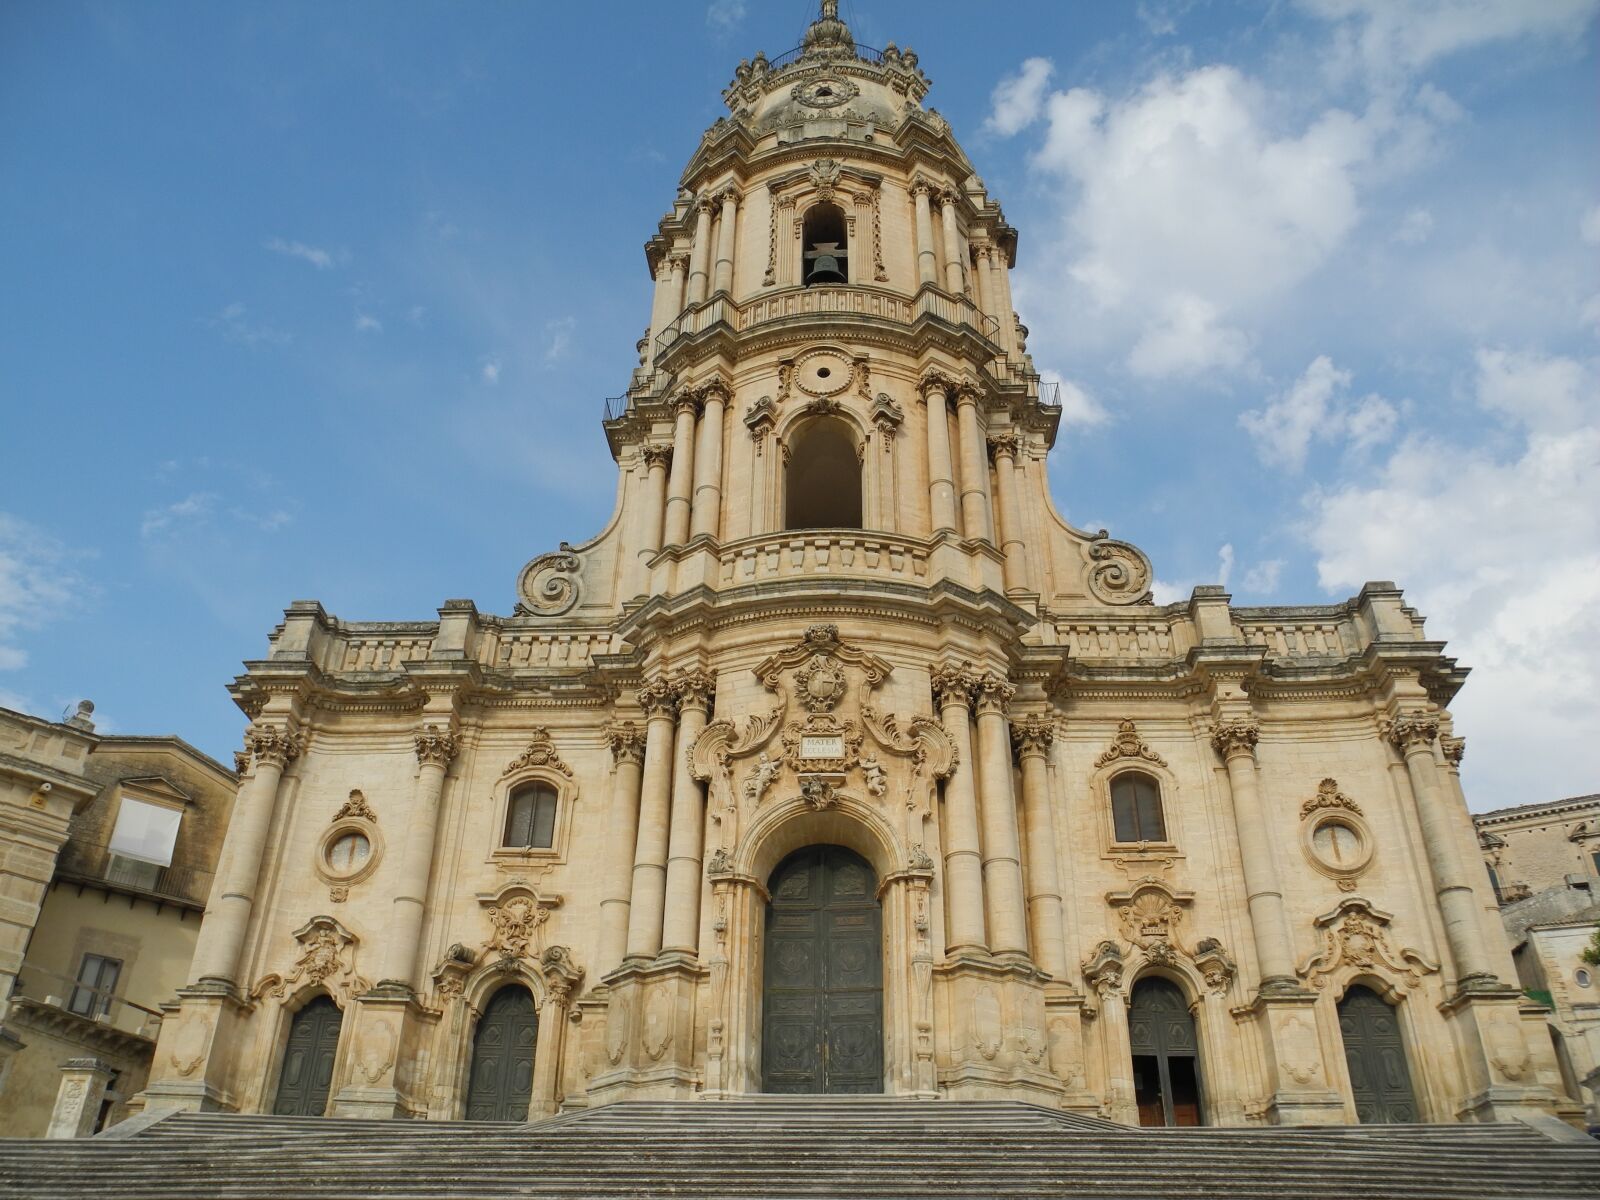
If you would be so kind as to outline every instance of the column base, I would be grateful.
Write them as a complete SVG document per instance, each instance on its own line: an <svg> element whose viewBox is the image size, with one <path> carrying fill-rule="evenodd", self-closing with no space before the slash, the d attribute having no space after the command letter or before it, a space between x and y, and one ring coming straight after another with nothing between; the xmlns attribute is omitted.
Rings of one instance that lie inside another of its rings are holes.
<svg viewBox="0 0 1600 1200"><path fill-rule="evenodd" d="M1349 1120L1345 1097L1334 1085L1334 1074L1327 1068L1317 1027L1315 994L1299 987L1294 981L1273 979L1264 982L1249 1010L1260 1029L1271 1091L1261 1112L1268 1122L1288 1126L1342 1124Z"/></svg>
<svg viewBox="0 0 1600 1200"><path fill-rule="evenodd" d="M586 1103L593 1106L624 1100L674 1100L694 1098L702 1082L695 1065L696 1004L698 989L707 972L693 956L673 952L648 963L637 960L626 962L602 981L606 999L603 1015L596 1005L599 1030L586 1032L585 1053L598 1043L597 1070L591 1074L586 1087ZM584 1023L590 1020L590 1009L585 1009Z"/></svg>
<svg viewBox="0 0 1600 1200"><path fill-rule="evenodd" d="M1060 1108L1067 1088L1051 1068L1046 997L1048 978L1024 958L967 954L935 965L938 1043L937 1079L940 1090L951 1099L1016 1099Z"/></svg>
<svg viewBox="0 0 1600 1200"><path fill-rule="evenodd" d="M141 1097L146 1113L178 1111L213 1112L237 1112L241 1107L233 1086L233 1074L228 1058L229 1048L235 1045L250 1007L227 980L204 979L178 991L178 1004L163 1006L165 1015L158 1037L149 1080Z"/></svg>
<svg viewBox="0 0 1600 1200"><path fill-rule="evenodd" d="M1566 1118L1559 1095L1560 1075L1552 1044L1544 1033L1544 1008L1526 1003L1521 992L1488 975L1462 978L1455 993L1439 1007L1454 1029L1467 1085L1454 1114L1458 1120L1483 1122L1516 1120L1516 1113L1537 1110Z"/></svg>
<svg viewBox="0 0 1600 1200"><path fill-rule="evenodd" d="M407 984L386 980L356 999L346 1019L353 1024L346 1036L348 1049L329 1111L331 1116L349 1118L426 1118L427 1099L415 1095L414 1067L439 1015L424 1009Z"/></svg>
<svg viewBox="0 0 1600 1200"><path fill-rule="evenodd" d="M1083 1025L1086 996L1060 982L1045 986L1045 1005L1050 1069L1064 1089L1058 1101L1063 1108L1096 1115L1101 1108L1100 1098L1089 1089L1084 1048Z"/></svg>

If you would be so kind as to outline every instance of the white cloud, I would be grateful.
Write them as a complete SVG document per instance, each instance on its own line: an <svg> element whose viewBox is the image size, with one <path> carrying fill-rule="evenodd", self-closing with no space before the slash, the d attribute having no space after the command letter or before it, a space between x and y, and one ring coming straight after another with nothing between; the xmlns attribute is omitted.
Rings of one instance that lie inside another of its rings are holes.
<svg viewBox="0 0 1600 1200"><path fill-rule="evenodd" d="M1600 293L1596 293L1587 299L1580 308L1580 322L1585 326L1591 328L1596 335L1600 335Z"/></svg>
<svg viewBox="0 0 1600 1200"><path fill-rule="evenodd" d="M1153 580L1151 588L1154 603L1164 605L1187 600L1191 595L1194 587L1200 582L1214 582L1226 587L1232 575L1235 561L1235 552L1231 543L1225 543L1219 548L1217 566L1213 580L1184 579L1176 582L1165 581L1158 578Z"/></svg>
<svg viewBox="0 0 1600 1200"><path fill-rule="evenodd" d="M1256 564L1247 571L1242 581L1241 587L1244 592L1264 596L1270 595L1276 592L1285 563L1283 559L1269 559Z"/></svg>
<svg viewBox="0 0 1600 1200"><path fill-rule="evenodd" d="M147 539L168 532L178 526L207 517L214 511L219 496L212 492L195 492L176 502L165 506L148 510L144 513L140 527L140 536Z"/></svg>
<svg viewBox="0 0 1600 1200"><path fill-rule="evenodd" d="M984 124L984 129L1004 137L1012 136L1034 122L1041 114L1047 86L1055 68L1050 58L1032 57L1024 61L1017 73L1001 81L993 90L991 97L991 112Z"/></svg>
<svg viewBox="0 0 1600 1200"><path fill-rule="evenodd" d="M349 260L348 252L341 251L336 254L323 248L314 246L295 240L289 240L279 237L275 237L264 243L265 248L275 253L307 262L319 270L328 270L338 263L342 265Z"/></svg>
<svg viewBox="0 0 1600 1200"><path fill-rule="evenodd" d="M1594 362L1485 349L1477 355L1478 404L1505 423L1513 442L1508 452L1422 436L1406 439L1386 461L1375 479L1316 491L1308 498L1310 538L1323 587L1343 590L1375 578L1395 578L1429 621L1429 636L1450 639L1450 652L1475 672L1453 708L1461 731L1479 748L1468 760L1478 763L1476 807L1553 798L1590 790L1600 768L1600 644L1600 435L1600 370Z"/></svg>
<svg viewBox="0 0 1600 1200"><path fill-rule="evenodd" d="M1381 83L1399 79L1447 56L1497 42L1536 37L1568 41L1577 40L1600 7L1600 0L1300 0L1300 7L1335 24L1330 62L1341 72L1359 68Z"/></svg>
<svg viewBox="0 0 1600 1200"><path fill-rule="evenodd" d="M1401 244L1412 245L1419 244L1427 240L1431 234L1434 222L1431 212L1424 208L1414 208L1407 212L1391 236L1391 240Z"/></svg>
<svg viewBox="0 0 1600 1200"><path fill-rule="evenodd" d="M480 375L483 382L491 386L498 384L502 368L499 359L492 359L482 363Z"/></svg>
<svg viewBox="0 0 1600 1200"><path fill-rule="evenodd" d="M226 305L216 316L204 319L204 325L216 330L229 341L251 346L264 345L286 345L292 342L292 334L251 320L246 305L237 301Z"/></svg>
<svg viewBox="0 0 1600 1200"><path fill-rule="evenodd" d="M1235 555L1234 549L1231 543L1225 543L1220 549L1217 576L1217 583L1224 587L1229 585L1234 565Z"/></svg>
<svg viewBox="0 0 1600 1200"><path fill-rule="evenodd" d="M1383 443L1393 435L1398 419L1395 407L1374 393L1353 401L1348 396L1352 373L1338 369L1326 355L1316 357L1297 381L1262 409L1240 413L1239 422L1253 440L1258 458L1265 464L1296 472L1303 469L1311 442L1345 440L1358 450Z"/></svg>
<svg viewBox="0 0 1600 1200"><path fill-rule="evenodd" d="M383 333L383 326L380 320L369 314L357 310L354 320L354 327L357 332Z"/></svg>
<svg viewBox="0 0 1600 1200"><path fill-rule="evenodd" d="M1580 236L1585 243L1591 245L1600 245L1600 203L1585 211L1580 221Z"/></svg>
<svg viewBox="0 0 1600 1200"><path fill-rule="evenodd" d="M746 13L746 0L711 0L706 11L706 24L719 34L729 33L743 21Z"/></svg>
<svg viewBox="0 0 1600 1200"><path fill-rule="evenodd" d="M576 318L564 317L547 322L544 328L548 339L543 356L545 364L552 364L565 357L571 347L573 336L576 326Z"/></svg>
<svg viewBox="0 0 1600 1200"><path fill-rule="evenodd" d="M0 670L17 670L27 665L29 653L15 642L21 632L39 628L75 604L86 585L72 565L73 556L62 544L21 519L0 511ZM13 704L0 700L6 707L27 708L27 704Z"/></svg>
<svg viewBox="0 0 1600 1200"><path fill-rule="evenodd" d="M1042 382L1058 384L1063 426L1067 428L1092 428L1110 422L1110 415L1094 396L1079 384L1050 369L1045 369L1041 371Z"/></svg>
<svg viewBox="0 0 1600 1200"><path fill-rule="evenodd" d="M1140 0L1135 9L1137 17L1151 35L1156 37L1171 36L1177 32L1179 18L1185 14L1192 5L1192 0Z"/></svg>
<svg viewBox="0 0 1600 1200"><path fill-rule="evenodd" d="M1048 130L1032 161L1039 168L1077 186L1065 193L1057 260L1037 267L1057 282L1063 273L1082 291L1051 287L1057 306L1117 316L1135 326L1129 368L1149 378L1245 366L1252 341L1239 326L1239 315L1278 296L1322 265L1351 229L1359 214L1355 171L1373 157L1375 141L1390 127L1387 115L1360 118L1338 109L1327 110L1297 129L1280 130L1273 99L1231 66L1210 66L1178 75L1161 75L1131 96L1117 101L1085 88L1053 93L1044 104Z"/></svg>

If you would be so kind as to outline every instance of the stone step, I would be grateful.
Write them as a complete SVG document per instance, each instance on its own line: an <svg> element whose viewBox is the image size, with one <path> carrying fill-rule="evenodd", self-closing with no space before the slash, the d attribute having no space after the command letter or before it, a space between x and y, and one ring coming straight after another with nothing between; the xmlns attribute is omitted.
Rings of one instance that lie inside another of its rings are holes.
<svg viewBox="0 0 1600 1200"><path fill-rule="evenodd" d="M1141 1130L1016 1102L906 1102L883 1098L765 1098L721 1102L632 1102L572 1113L538 1124L351 1120L203 1114L139 1118L126 1129L81 1142L8 1142L0 1159L0 1198L156 1200L331 1200L492 1197L703 1197L707 1200L774 1200L779 1197L956 1198L1182 1197L1186 1200L1333 1200L1485 1200L1490 1197L1600 1198L1600 1145L1553 1141L1524 1126L1257 1127Z"/></svg>

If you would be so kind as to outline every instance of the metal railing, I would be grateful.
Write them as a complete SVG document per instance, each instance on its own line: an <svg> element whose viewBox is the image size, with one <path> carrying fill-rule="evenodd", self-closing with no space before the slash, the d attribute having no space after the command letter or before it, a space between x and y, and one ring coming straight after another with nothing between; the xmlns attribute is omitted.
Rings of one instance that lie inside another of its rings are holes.
<svg viewBox="0 0 1600 1200"><path fill-rule="evenodd" d="M1061 409L1061 386L1059 381L1041 381L1038 386L1038 400L1040 407L1050 409Z"/></svg>
<svg viewBox="0 0 1600 1200"><path fill-rule="evenodd" d="M46 970L32 963L24 962L18 974L10 1000L13 1005L19 999L31 1000L41 1005L129 1034L154 1039L162 1019L160 1011L115 995L114 990L88 986L71 977Z"/></svg>
<svg viewBox="0 0 1600 1200"><path fill-rule="evenodd" d="M802 44L767 62L769 71L777 71L792 65L803 57L807 48ZM876 65L881 65L885 59L883 51L857 43L852 43L852 48L857 59Z"/></svg>
<svg viewBox="0 0 1600 1200"><path fill-rule="evenodd" d="M68 840L58 859L56 873L58 877L110 887L119 890L203 907L208 898L213 878L213 872L189 866L159 866L114 854L109 845Z"/></svg>
<svg viewBox="0 0 1600 1200"><path fill-rule="evenodd" d="M628 404L628 397L626 393L620 396L608 398L604 401L604 420L609 421L617 420L626 415Z"/></svg>

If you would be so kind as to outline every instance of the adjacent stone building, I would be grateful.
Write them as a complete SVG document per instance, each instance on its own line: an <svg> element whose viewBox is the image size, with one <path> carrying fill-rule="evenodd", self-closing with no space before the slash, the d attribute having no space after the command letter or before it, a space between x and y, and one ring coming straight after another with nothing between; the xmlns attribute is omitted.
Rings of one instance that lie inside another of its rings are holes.
<svg viewBox="0 0 1600 1200"><path fill-rule="evenodd" d="M58 724L0 708L0 1137L75 1136L117 1122L146 1083L164 1003L186 979L238 781L231 772L178 738L96 734L87 701L72 718Z"/></svg>
<svg viewBox="0 0 1600 1200"><path fill-rule="evenodd" d="M1244 608L1212 586L1175 605L1151 603L1151 564L1135 546L1063 521L1046 484L1061 413L1035 370L1010 295L1019 237L936 111L915 52L859 47L828 0L799 49L741 63L645 254L656 285L639 367L603 422L619 471L616 513L598 536L529 561L505 617L448 600L433 620L384 624L339 619L297 602L232 690L250 720L243 787L188 983L163 1027L147 1097L149 1107L428 1118L529 1117L634 1098L722 1098L760 1092L869 1092L924 1099L1009 1097L1152 1124L1491 1120L1564 1103L1541 1009L1522 995L1460 787L1449 703L1466 676L1389 582L1324 606Z"/></svg>

